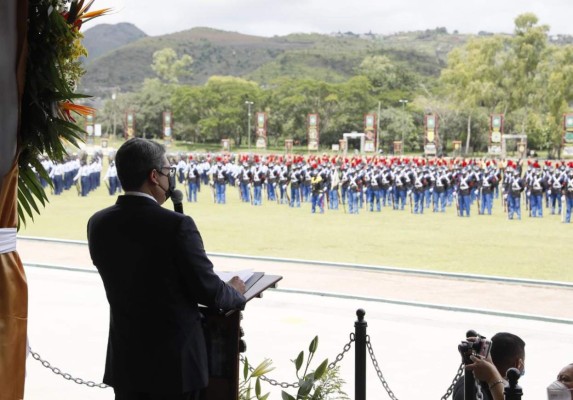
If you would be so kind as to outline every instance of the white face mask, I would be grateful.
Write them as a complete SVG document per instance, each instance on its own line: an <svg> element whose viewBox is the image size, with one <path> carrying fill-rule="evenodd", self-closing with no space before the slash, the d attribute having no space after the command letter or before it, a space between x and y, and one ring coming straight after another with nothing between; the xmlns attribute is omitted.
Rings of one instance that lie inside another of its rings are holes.
<svg viewBox="0 0 573 400"><path fill-rule="evenodd" d="M547 387L547 400L571 400L572 398L571 393L572 389L568 389L561 381L556 381L552 383Z"/></svg>

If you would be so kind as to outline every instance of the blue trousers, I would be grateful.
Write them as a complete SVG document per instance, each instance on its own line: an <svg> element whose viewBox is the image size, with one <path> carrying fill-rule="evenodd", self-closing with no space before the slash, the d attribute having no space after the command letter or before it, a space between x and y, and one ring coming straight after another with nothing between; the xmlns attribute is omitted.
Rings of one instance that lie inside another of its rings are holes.
<svg viewBox="0 0 573 400"><path fill-rule="evenodd" d="M446 202L446 193L445 191L439 192L435 190L433 192L433 211L436 212L440 211L441 212L445 212Z"/></svg>
<svg viewBox="0 0 573 400"><path fill-rule="evenodd" d="M379 212L381 211L380 194L380 189L376 188L371 188L370 191L370 196L369 201L370 207L370 211L373 211L374 205L376 206L376 211Z"/></svg>
<svg viewBox="0 0 573 400"><path fill-rule="evenodd" d="M560 214L561 212L562 207L561 194L556 190L552 190L552 192L550 198L551 210L551 214L555 214L556 212L556 207L557 205L558 209L557 213Z"/></svg>
<svg viewBox="0 0 573 400"><path fill-rule="evenodd" d="M573 197L566 197L566 201L565 199L566 205L566 210L565 221L566 223L570 223L571 221L571 216L573 208Z"/></svg>
<svg viewBox="0 0 573 400"><path fill-rule="evenodd" d="M359 204L358 197L359 193L354 190L348 190L348 205L349 213L352 214L358 214L359 212Z"/></svg>
<svg viewBox="0 0 573 400"><path fill-rule="evenodd" d="M338 192L337 190L330 190L329 193L329 209L338 210L339 207Z"/></svg>
<svg viewBox="0 0 573 400"><path fill-rule="evenodd" d="M521 213L520 202L521 198L509 195L508 198L508 218L512 220L515 213L517 215L517 219L521 219Z"/></svg>
<svg viewBox="0 0 573 400"><path fill-rule="evenodd" d="M217 183L215 184L216 192L216 202L219 204L225 204L226 202L226 198L225 194L226 184L224 183Z"/></svg>
<svg viewBox="0 0 573 400"><path fill-rule="evenodd" d="M482 192L481 197L481 205L480 214L484 214L486 210L490 216L492 214L493 198L493 193L486 193Z"/></svg>
<svg viewBox="0 0 573 400"><path fill-rule="evenodd" d="M465 212L467 217L471 216L470 215L471 196L468 194L466 195L460 195L459 198L459 204L460 216L463 217Z"/></svg>
<svg viewBox="0 0 573 400"><path fill-rule="evenodd" d="M188 185L188 201L191 202L197 202L197 198L198 186L197 182L189 182Z"/></svg>
<svg viewBox="0 0 573 400"><path fill-rule="evenodd" d="M256 205L262 205L262 185L254 185L254 199L253 204Z"/></svg>
<svg viewBox="0 0 573 400"><path fill-rule="evenodd" d="M311 200L311 209L312 213L316 213L316 208L318 205L320 212L320 213L324 213L324 208L323 203L321 198L321 194L317 193L312 193Z"/></svg>
<svg viewBox="0 0 573 400"><path fill-rule="evenodd" d="M534 217L543 217L543 209L542 194L531 194L530 197L530 204L531 216Z"/></svg>
<svg viewBox="0 0 573 400"><path fill-rule="evenodd" d="M424 200L425 194L422 190L422 192L413 191L414 209L414 214L423 214L424 206Z"/></svg>
<svg viewBox="0 0 573 400"><path fill-rule="evenodd" d="M301 192L299 188L297 186L296 188L291 186L291 200L290 207L300 207L301 205L301 201L300 194Z"/></svg>

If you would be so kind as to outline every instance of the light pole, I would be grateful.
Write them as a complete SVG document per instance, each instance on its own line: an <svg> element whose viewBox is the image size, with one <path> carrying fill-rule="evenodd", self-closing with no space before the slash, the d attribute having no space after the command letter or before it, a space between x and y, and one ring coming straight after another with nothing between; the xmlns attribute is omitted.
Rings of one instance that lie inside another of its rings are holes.
<svg viewBox="0 0 573 400"><path fill-rule="evenodd" d="M248 148L250 152L251 144L251 107L254 103L251 101L245 101L246 106L247 104L248 110Z"/></svg>
<svg viewBox="0 0 573 400"><path fill-rule="evenodd" d="M404 117L404 122L402 130L402 154L404 154L405 144L404 140L405 132L405 125L406 121ZM408 100L402 99L399 100L399 101L402 105L403 113L403 117L405 114L405 106L408 102Z"/></svg>

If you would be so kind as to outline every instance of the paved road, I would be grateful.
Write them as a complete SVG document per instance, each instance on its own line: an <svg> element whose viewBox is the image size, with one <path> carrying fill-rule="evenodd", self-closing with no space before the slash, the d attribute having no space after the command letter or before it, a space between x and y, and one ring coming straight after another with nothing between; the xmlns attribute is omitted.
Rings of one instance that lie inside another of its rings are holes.
<svg viewBox="0 0 573 400"><path fill-rule="evenodd" d="M572 359L573 325L488 315L472 312L456 312L362 300L270 291L261 299L255 299L249 303L242 324L246 333L247 355L253 364L271 357L276 368L269 377L292 383L295 379L294 368L291 362L301 350L306 350L311 339L317 334L320 339L316 365L324 358L333 359L342 349L353 329L356 308L365 308L371 342L385 377L399 399L439 399L446 390L459 364L457 345L467 329L475 329L488 336L498 331L512 331L523 337L527 343L526 375L522 380L526 400L545 399L545 388L554 378L558 370ZM248 267L284 276L280 288L308 290L424 302L454 306L500 309L510 312L537 314L571 319L571 290L432 278L331 268L309 265L247 261L224 258L212 258L219 269L236 270ZM100 382L102 374L107 335L108 312L101 280L97 274L27 267L30 296L29 338L32 348L53 364L72 375ZM59 400L64 399L113 400L112 391L79 386L54 375L31 358L28 362L26 399ZM41 243L20 240L17 247L25 263L44 263L89 268L91 264L86 246ZM368 368L368 399L387 399L370 362ZM345 389L353 397L353 349L341 363L341 375L347 383ZM280 399L280 391L265 385L262 390L273 392L271 399Z"/></svg>

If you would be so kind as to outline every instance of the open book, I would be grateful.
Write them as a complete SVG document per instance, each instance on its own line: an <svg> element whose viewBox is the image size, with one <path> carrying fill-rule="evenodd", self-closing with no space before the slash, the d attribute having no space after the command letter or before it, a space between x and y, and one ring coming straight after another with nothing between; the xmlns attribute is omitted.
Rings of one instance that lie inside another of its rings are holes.
<svg viewBox="0 0 573 400"><path fill-rule="evenodd" d="M249 270L233 271L230 272L226 271L215 271L219 278L225 282L229 282L233 277L237 276L245 282L246 290L247 291L257 282L264 276L264 272L255 272L250 269Z"/></svg>

